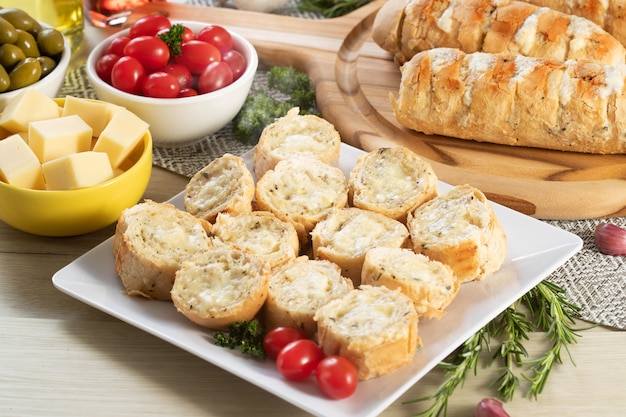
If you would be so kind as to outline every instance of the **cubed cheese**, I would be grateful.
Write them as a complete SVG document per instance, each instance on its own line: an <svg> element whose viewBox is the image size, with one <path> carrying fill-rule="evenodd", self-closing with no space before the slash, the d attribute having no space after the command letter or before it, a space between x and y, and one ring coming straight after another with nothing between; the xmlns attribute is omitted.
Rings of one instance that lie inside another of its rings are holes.
<svg viewBox="0 0 626 417"><path fill-rule="evenodd" d="M91 127L77 115L72 115L43 121L31 122L28 129L29 145L42 163L73 153L84 152L91 149L92 131Z"/></svg>
<svg viewBox="0 0 626 417"><path fill-rule="evenodd" d="M123 108L116 112L111 119L100 135L93 149L94 151L105 152L108 154L113 167L116 168L120 166L124 160L138 144L148 130L149 125L133 113Z"/></svg>
<svg viewBox="0 0 626 417"><path fill-rule="evenodd" d="M0 141L0 179L12 185L24 188L39 189L44 189L44 182L40 163L37 157L20 135L16 134Z"/></svg>
<svg viewBox="0 0 626 417"><path fill-rule="evenodd" d="M77 115L81 117L92 129L93 136L99 136L112 117L121 107L110 103L90 100L71 96L66 96L62 116Z"/></svg>
<svg viewBox="0 0 626 417"><path fill-rule="evenodd" d="M115 177L107 153L88 151L68 155L48 161L41 165L46 184L47 190L68 190L86 187L96 185Z"/></svg>
<svg viewBox="0 0 626 417"><path fill-rule="evenodd" d="M60 113L60 108L55 101L34 89L29 88L12 99L8 103L0 117L0 127L14 133L28 130L29 123L36 121L51 119L59 117Z"/></svg>

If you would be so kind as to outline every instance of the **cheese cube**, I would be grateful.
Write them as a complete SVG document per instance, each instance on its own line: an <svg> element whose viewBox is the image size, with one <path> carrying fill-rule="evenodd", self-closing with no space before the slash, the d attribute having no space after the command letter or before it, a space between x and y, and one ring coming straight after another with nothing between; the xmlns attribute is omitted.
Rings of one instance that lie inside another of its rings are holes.
<svg viewBox="0 0 626 417"><path fill-rule="evenodd" d="M133 113L126 109L122 108L114 114L112 118L100 135L94 146L93 151L106 152L109 156L112 166L115 168L119 167L141 140L148 130L149 125Z"/></svg>
<svg viewBox="0 0 626 417"><path fill-rule="evenodd" d="M121 107L110 103L92 101L87 99L79 98L71 96L66 96L62 116L77 115L81 117L87 124L91 126L93 136L99 136L112 117Z"/></svg>
<svg viewBox="0 0 626 417"><path fill-rule="evenodd" d="M27 131L29 123L36 121L51 119L59 117L61 109L54 100L48 97L34 89L30 88L11 99L0 116L0 127L14 133L22 131Z"/></svg>
<svg viewBox="0 0 626 417"><path fill-rule="evenodd" d="M42 169L46 184L47 190L69 190L96 185L115 177L107 153L88 151L66 155L49 161L42 164Z"/></svg>
<svg viewBox="0 0 626 417"><path fill-rule="evenodd" d="M87 151L91 149L92 131L91 127L77 115L72 115L48 120L39 121L30 123L28 131L29 145L42 163L55 159L68 154Z"/></svg>
<svg viewBox="0 0 626 417"><path fill-rule="evenodd" d="M18 187L34 189L44 189L45 187L40 163L37 157L20 135L16 134L0 141L0 179L10 184Z"/></svg>

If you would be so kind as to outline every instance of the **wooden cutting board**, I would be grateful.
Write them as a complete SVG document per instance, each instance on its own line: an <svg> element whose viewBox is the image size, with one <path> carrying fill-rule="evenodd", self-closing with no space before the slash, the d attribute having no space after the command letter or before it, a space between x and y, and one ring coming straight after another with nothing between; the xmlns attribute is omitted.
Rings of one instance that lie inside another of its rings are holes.
<svg viewBox="0 0 626 417"><path fill-rule="evenodd" d="M267 65L290 65L308 74L315 87L318 106L324 118L335 125L345 142L368 151L381 147L399 145L410 148L430 162L441 180L451 184L469 183L482 190L492 200L529 215L543 219L581 219L626 215L626 155L592 155L498 145L427 135L406 130L395 121L389 99L389 93L397 93L400 77L399 69L390 58L371 38L371 28L377 11L384 1L377 0L343 17L323 20L315 20L221 8L193 6L159 2L151 3L136 10L129 20L129 25L140 16L154 12L164 13L173 19L202 21L224 25L247 38L256 47L261 62Z"/></svg>

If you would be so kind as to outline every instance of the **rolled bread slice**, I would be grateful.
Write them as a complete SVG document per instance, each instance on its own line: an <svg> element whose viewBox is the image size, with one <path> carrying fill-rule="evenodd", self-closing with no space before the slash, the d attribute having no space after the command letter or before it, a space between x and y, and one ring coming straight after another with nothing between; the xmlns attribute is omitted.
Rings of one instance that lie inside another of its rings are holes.
<svg viewBox="0 0 626 417"><path fill-rule="evenodd" d="M267 329L279 326L289 326L303 329L311 338L316 334L317 326L313 318L316 311L322 306L331 300L340 297L354 288L351 280L342 276L339 266L329 261L311 259L306 256L301 256L273 271L269 279L268 295L263 308L264 325Z"/></svg>
<svg viewBox="0 0 626 417"><path fill-rule="evenodd" d="M300 157L294 157L279 162L273 170L269 170L257 181L256 192L256 203L259 210L269 211L275 214L280 219L291 222L297 231L301 243L309 242L309 233L318 222L327 216L329 212L335 208L342 208L347 204L348 196L347 178L341 170L314 158Z"/></svg>
<svg viewBox="0 0 626 417"><path fill-rule="evenodd" d="M259 179L269 170L274 168L279 161L295 156L316 158L330 165L337 166L340 154L341 137L332 124L321 117L312 114L304 115L299 115L299 108L291 108L285 116L265 127L255 148L253 163L255 176Z"/></svg>
<svg viewBox="0 0 626 417"><path fill-rule="evenodd" d="M232 213L252 212L252 202L255 190L254 178L241 157L227 153L211 162L193 176L185 187L184 196L184 202L185 210L195 216L213 223L219 212Z"/></svg>
<svg viewBox="0 0 626 417"><path fill-rule="evenodd" d="M171 293L172 300L177 310L196 324L216 330L227 330L232 323L254 319L266 299L270 270L266 262L247 252L229 248L217 248L199 254L184 262L181 268L177 271L175 280Z"/></svg>
<svg viewBox="0 0 626 417"><path fill-rule="evenodd" d="M343 275L351 279L356 287L361 283L361 272L366 252L375 247L404 247L408 246L409 232L403 223L378 213L353 207L332 210L329 215L315 226L311 233L313 256L318 259L326 259L339 265Z"/></svg>
<svg viewBox="0 0 626 417"><path fill-rule="evenodd" d="M440 319L445 313L445 309L457 295L460 284L452 269L447 265L431 259L408 248L386 248L380 247L371 249L366 253L363 265L361 281L363 285L384 286L391 289L398 289L413 300L417 312L420 317Z"/></svg>
<svg viewBox="0 0 626 417"><path fill-rule="evenodd" d="M141 295L149 299L170 300L170 294L176 271L181 267L182 262L199 252L204 252L212 246L207 232L210 228L210 224L183 211L168 203L158 203L150 200L146 201L124 210L119 217L114 236L113 251L115 258L115 269L129 295Z"/></svg>
<svg viewBox="0 0 626 417"><path fill-rule="evenodd" d="M299 253L300 244L296 230L290 222L281 220L272 213L264 211L252 211L254 212L237 214L219 213L212 228L215 246L225 245L250 252L268 263L271 269L296 259Z"/></svg>
<svg viewBox="0 0 626 417"><path fill-rule="evenodd" d="M373 286L363 285L340 298L331 301L319 309L314 317L318 327L317 339L325 355L340 355L351 361L356 366L359 380L366 380L387 374L411 362L417 349L422 344L418 334L418 316L411 299L397 290L391 290L383 286Z"/></svg>
<svg viewBox="0 0 626 417"><path fill-rule="evenodd" d="M360 155L350 173L349 180L349 202L352 206L380 213L402 222L406 221L407 213L421 204L431 199L437 195L437 178L430 164L408 149L403 147L382 148Z"/></svg>
<svg viewBox="0 0 626 417"><path fill-rule="evenodd" d="M481 191L469 185L460 185L424 204L410 213L407 219L407 225L411 235L411 241L415 252L424 254L430 258L449 265L461 282L483 279L500 268L505 258L507 242L505 232L490 203Z"/></svg>

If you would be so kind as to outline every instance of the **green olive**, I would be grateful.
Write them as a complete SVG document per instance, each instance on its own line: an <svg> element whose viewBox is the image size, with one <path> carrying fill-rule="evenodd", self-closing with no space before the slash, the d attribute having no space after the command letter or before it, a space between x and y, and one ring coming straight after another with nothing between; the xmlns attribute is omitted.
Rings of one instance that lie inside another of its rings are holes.
<svg viewBox="0 0 626 417"><path fill-rule="evenodd" d="M57 62L52 58L48 56L42 56L44 55L41 56L36 58L39 62L41 66L42 71L41 78L45 77L47 75L51 72L53 71L57 64Z"/></svg>
<svg viewBox="0 0 626 417"><path fill-rule="evenodd" d="M18 38L15 44L22 49L26 57L36 57L41 55L38 46L37 42L33 35L26 31L17 28Z"/></svg>
<svg viewBox="0 0 626 417"><path fill-rule="evenodd" d="M9 74L10 80L10 90L15 90L32 84L36 82L40 79L42 71L41 65L37 59L32 57L27 57L14 68Z"/></svg>
<svg viewBox="0 0 626 417"><path fill-rule="evenodd" d="M10 43L11 44L17 40L18 36L17 32L14 26L4 18L0 17L0 44Z"/></svg>
<svg viewBox="0 0 626 417"><path fill-rule="evenodd" d="M3 66L0 66L0 92L4 92L5 91L9 88L10 84L10 79L9 75L6 70Z"/></svg>
<svg viewBox="0 0 626 417"><path fill-rule="evenodd" d="M9 70L26 58L24 52L16 45L7 43L0 46L0 64Z"/></svg>
<svg viewBox="0 0 626 417"><path fill-rule="evenodd" d="M60 31L53 28L43 28L37 35L36 39L39 50L41 54L47 56L51 57L61 53L64 48L64 40L63 36Z"/></svg>
<svg viewBox="0 0 626 417"><path fill-rule="evenodd" d="M33 30L40 26L38 22L34 19L26 12L24 10L17 8L4 8L0 10L0 17L2 17L10 23L12 24L15 29L19 29L27 31Z"/></svg>

